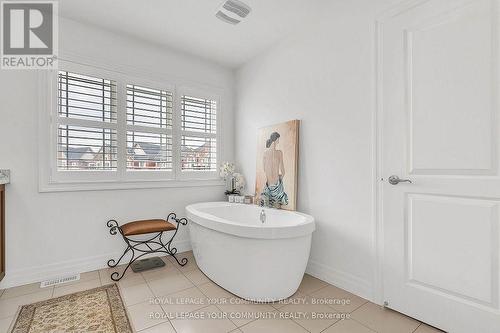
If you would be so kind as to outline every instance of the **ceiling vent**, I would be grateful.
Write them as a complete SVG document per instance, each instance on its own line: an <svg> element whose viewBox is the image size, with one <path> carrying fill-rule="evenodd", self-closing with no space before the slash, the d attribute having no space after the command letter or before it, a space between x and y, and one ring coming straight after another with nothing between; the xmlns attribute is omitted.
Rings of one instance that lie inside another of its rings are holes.
<svg viewBox="0 0 500 333"><path fill-rule="evenodd" d="M240 1L236 0L226 0L221 6L216 13L216 17L223 21L227 23L233 24L237 24L241 22L248 16L252 9L246 4Z"/></svg>

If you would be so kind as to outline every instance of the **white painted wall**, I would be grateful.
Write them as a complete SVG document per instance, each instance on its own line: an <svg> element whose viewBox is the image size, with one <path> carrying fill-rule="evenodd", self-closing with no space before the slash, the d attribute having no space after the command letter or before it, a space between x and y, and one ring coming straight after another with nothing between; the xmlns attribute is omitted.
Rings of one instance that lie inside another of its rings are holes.
<svg viewBox="0 0 500 333"><path fill-rule="evenodd" d="M38 168L37 157L38 151L37 118L41 108L38 102L38 77L36 71L1 71L0 80L0 169L11 169L11 184L7 185L6 206L6 276L0 285L1 288L37 281L69 272L77 272L104 267L107 259L122 251L124 245L118 237L111 237L105 224L108 219L115 218L121 222L135 219L164 217L172 210L184 215L184 206L189 203L223 199L223 187L171 188L134 190L42 193L38 192ZM76 22L62 19L60 23L60 48L64 51L108 62L113 62L165 75L166 80L173 79L210 85L226 89L222 102L224 159L233 160L233 72L218 65L187 55L101 30L82 25ZM189 249L186 230L181 230L178 237L179 250Z"/></svg>
<svg viewBox="0 0 500 333"><path fill-rule="evenodd" d="M301 119L298 201L298 210L313 215L317 223L308 270L312 274L362 296L373 299L375 287L374 221L373 216L374 199L373 192L374 181L373 166L373 117L375 93L374 79L375 69L375 19L393 0L356 0L352 1L332 1L324 10L325 18L243 66L237 73L236 113L235 118L236 158L250 184L255 183L256 132L259 127L294 119Z"/></svg>

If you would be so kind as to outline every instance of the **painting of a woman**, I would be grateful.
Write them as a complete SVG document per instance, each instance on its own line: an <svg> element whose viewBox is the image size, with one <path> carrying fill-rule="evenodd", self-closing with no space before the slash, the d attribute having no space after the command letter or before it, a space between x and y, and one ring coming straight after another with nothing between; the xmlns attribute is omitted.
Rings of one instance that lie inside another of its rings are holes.
<svg viewBox="0 0 500 333"><path fill-rule="evenodd" d="M285 171L283 159L283 151L276 148L279 143L280 135L278 132L273 132L267 140L263 158L263 166L266 178L266 183L261 196L267 197L271 206L282 205L288 205L288 196L285 191L283 183L283 179L285 176Z"/></svg>
<svg viewBox="0 0 500 333"><path fill-rule="evenodd" d="M257 141L257 157L255 191L257 202L266 204L273 207L289 210L296 210L297 186L297 176L299 145L298 135L300 120L292 120L259 129Z"/></svg>

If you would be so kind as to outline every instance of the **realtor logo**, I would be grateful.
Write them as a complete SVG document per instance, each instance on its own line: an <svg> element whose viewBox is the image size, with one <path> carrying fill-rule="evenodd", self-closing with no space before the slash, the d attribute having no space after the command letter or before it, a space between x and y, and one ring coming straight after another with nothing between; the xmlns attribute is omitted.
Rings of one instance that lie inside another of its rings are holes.
<svg viewBox="0 0 500 333"><path fill-rule="evenodd" d="M57 2L53 1L38 1L34 2L14 1L1 1L1 69L52 69L57 68Z"/></svg>

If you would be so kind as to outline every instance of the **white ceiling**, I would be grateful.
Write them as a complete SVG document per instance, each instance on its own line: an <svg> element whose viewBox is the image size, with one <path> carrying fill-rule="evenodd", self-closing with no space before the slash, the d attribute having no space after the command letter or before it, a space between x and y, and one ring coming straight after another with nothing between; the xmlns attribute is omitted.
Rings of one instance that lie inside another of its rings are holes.
<svg viewBox="0 0 500 333"><path fill-rule="evenodd" d="M123 34L130 35L154 43L163 45L232 67L237 67L270 47L276 42L298 30L302 26L310 22L322 12L323 4L328 0L243 0L252 7L252 11L245 21L237 25L232 25L222 22L214 16L223 1L219 0L72 0L70 1L60 1L60 12L61 16Z"/></svg>

